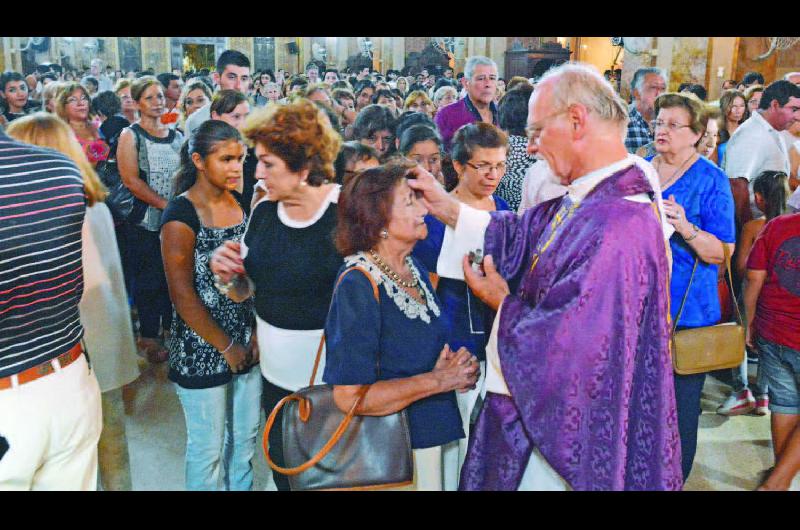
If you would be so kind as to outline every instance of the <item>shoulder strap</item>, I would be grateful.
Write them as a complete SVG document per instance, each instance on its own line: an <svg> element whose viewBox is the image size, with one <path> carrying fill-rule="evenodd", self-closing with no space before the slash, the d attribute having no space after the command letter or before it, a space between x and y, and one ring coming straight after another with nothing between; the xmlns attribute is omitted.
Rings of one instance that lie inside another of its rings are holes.
<svg viewBox="0 0 800 530"><path fill-rule="evenodd" d="M356 270L360 272L366 276L372 287L374 299L380 304L379 290L376 283L368 271L361 267L357 266L354 266L347 269L340 275L334 288L334 293L345 276L350 272ZM309 386L313 385L321 358L322 350L325 344L325 334L323 330L317 351L314 365L309 384ZM332 295L331 306L333 301L333 297Z"/></svg>
<svg viewBox="0 0 800 530"><path fill-rule="evenodd" d="M732 304L734 305L738 325L743 325L743 321L736 299L733 289L733 286L730 259L731 261L730 250L725 242L721 242L723 249L724 258L728 280L728 286L730 291ZM673 333L675 332L687 299L690 288L700 259L696 257L690 280L683 298L681 304L680 308L673 325Z"/></svg>
<svg viewBox="0 0 800 530"><path fill-rule="evenodd" d="M722 242L729 288L731 297L731 302L734 308L737 320L736 320L739 325L744 325L744 322L742 318L733 288L733 283L731 269L731 258L730 251L726 243Z"/></svg>
<svg viewBox="0 0 800 530"><path fill-rule="evenodd" d="M134 133L135 143L137 150L137 156L140 173L143 168L145 173L144 178L140 174L140 178L149 184L149 160L147 154L146 140L142 136L143 129L141 127L137 122L128 127Z"/></svg>
<svg viewBox="0 0 800 530"><path fill-rule="evenodd" d="M675 321L673 325L673 335L678 327L678 323L682 314L691 286L698 264L700 258L696 257L688 285L684 295L677 315Z"/></svg>

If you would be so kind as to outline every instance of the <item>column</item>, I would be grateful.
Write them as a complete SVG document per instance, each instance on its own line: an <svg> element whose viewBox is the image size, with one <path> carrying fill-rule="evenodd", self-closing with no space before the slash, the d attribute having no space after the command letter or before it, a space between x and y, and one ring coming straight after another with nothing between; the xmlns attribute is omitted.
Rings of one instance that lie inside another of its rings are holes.
<svg viewBox="0 0 800 530"><path fill-rule="evenodd" d="M669 90L678 88L676 87L678 86L672 87L670 81L672 68L673 50L676 39L675 37L657 37L657 54L655 64L656 67L662 68L666 71L667 79L667 89Z"/></svg>
<svg viewBox="0 0 800 530"><path fill-rule="evenodd" d="M348 48L349 41L353 39L350 37L337 37L335 44L335 49L336 67L340 72L346 68L347 60L349 56L349 46Z"/></svg>
<svg viewBox="0 0 800 530"><path fill-rule="evenodd" d="M489 57L497 63L498 69L498 77L505 77L504 73L505 65L505 58L504 53L506 49L506 37L491 37L489 40Z"/></svg>
<svg viewBox="0 0 800 530"><path fill-rule="evenodd" d="M405 37L392 37L392 68L401 71L405 64Z"/></svg>
<svg viewBox="0 0 800 530"><path fill-rule="evenodd" d="M302 37L299 39L300 43L300 56L299 73L304 73L306 65L310 62L313 57L312 54L312 39L309 37Z"/></svg>
<svg viewBox="0 0 800 530"><path fill-rule="evenodd" d="M9 37L2 37L0 40L0 71L4 71L8 70L7 65L10 65L10 48Z"/></svg>
<svg viewBox="0 0 800 530"><path fill-rule="evenodd" d="M710 55L707 67L706 80L705 85L707 89L709 102L715 100L719 97L721 87L724 80L733 78L734 70L734 54L737 37L711 37L709 43Z"/></svg>

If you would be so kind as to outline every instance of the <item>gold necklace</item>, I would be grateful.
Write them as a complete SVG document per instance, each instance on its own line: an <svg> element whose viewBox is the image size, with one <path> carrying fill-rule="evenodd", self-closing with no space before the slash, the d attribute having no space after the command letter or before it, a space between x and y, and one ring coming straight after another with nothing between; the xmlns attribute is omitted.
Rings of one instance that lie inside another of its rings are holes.
<svg viewBox="0 0 800 530"><path fill-rule="evenodd" d="M692 153L677 169L669 179L665 183L660 186L662 190L667 188L671 185L685 165L691 160L695 157L696 153ZM663 166L663 158L664 157L660 156L659 161L659 167Z"/></svg>
<svg viewBox="0 0 800 530"><path fill-rule="evenodd" d="M398 273L391 269L374 249L369 250L371 256L378 267L393 281L399 285L406 288L416 288L419 284L417 277L412 274L413 280L410 282L402 279Z"/></svg>

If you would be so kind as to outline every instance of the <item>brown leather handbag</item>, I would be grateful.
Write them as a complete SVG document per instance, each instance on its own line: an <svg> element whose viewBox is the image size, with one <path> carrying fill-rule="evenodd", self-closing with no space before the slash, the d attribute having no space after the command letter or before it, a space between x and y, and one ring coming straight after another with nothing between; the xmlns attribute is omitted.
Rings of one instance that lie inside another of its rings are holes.
<svg viewBox="0 0 800 530"><path fill-rule="evenodd" d="M356 413L371 385L366 385L361 388L354 403L346 414L342 413L333 400L333 385L313 385L325 341L324 333L319 344L309 386L299 390L278 402L267 420L263 437L263 448L268 465L274 470L288 476L291 490L362 490L398 487L413 484L413 460L408 420L405 410L385 416L360 416ZM269 434L278 413L284 406L282 450L287 468L276 465L269 456ZM380 303L378 287L368 272L361 267L351 267L342 273L336 287L345 275L354 270L363 273L370 281L375 299ZM380 358L376 369L380 372Z"/></svg>
<svg viewBox="0 0 800 530"><path fill-rule="evenodd" d="M672 356L674 369L677 374L686 375L737 367L744 361L745 349L745 327L733 291L729 248L723 243L723 248L730 292L737 321L710 326L678 330L677 329L698 264L698 258L696 258L690 280L673 327L672 344Z"/></svg>

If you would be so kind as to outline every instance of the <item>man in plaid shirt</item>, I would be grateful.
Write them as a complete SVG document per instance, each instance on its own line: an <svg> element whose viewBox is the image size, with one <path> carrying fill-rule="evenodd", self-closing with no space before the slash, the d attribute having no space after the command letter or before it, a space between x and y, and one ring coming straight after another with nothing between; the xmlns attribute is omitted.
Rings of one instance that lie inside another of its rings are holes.
<svg viewBox="0 0 800 530"><path fill-rule="evenodd" d="M666 90L666 74L663 69L651 67L638 69L634 75L631 83L633 103L629 106L629 121L625 144L626 149L631 153L635 153L640 147L648 144L655 139L649 123L655 119L654 110L655 99Z"/></svg>

